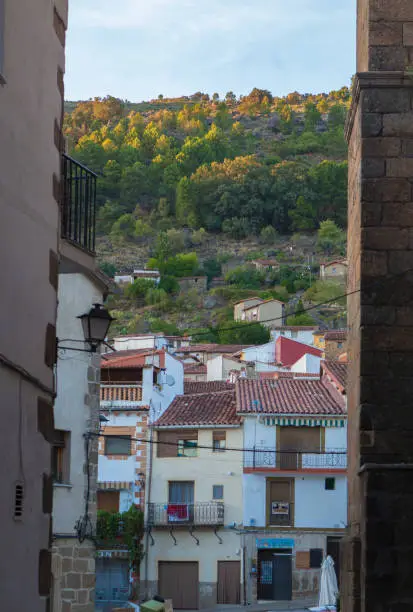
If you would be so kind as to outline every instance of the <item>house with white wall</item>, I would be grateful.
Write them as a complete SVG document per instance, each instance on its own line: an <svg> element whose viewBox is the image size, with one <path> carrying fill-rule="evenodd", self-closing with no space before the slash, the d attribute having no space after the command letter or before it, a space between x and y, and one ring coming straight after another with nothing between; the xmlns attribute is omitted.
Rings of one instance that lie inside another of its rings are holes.
<svg viewBox="0 0 413 612"><path fill-rule="evenodd" d="M165 351L142 350L115 352L104 356L102 360L100 394L100 413L105 420L99 440L97 505L99 510L114 513L125 512L134 504L143 510L145 505L145 484L148 450L147 434L149 421L158 419L168 407L177 395L183 395L183 363ZM105 566L97 575L97 583L96 596L98 601L107 599L107 588L115 588L112 581L108 579L109 574L116 574L118 578L117 588L124 598L128 597L129 574L128 565L121 562L128 559L128 551L108 549L103 542L97 555L105 555Z"/></svg>
<svg viewBox="0 0 413 612"><path fill-rule="evenodd" d="M122 351L127 350L134 351L142 349L150 349L159 350L167 346L168 343L163 333L143 333L141 334L135 334L115 336L113 340L113 348L117 351Z"/></svg>
<svg viewBox="0 0 413 612"><path fill-rule="evenodd" d="M345 398L323 373L321 379L283 378L276 380L239 380L236 384L237 412L244 422L243 497L243 546L245 552L247 602L252 604L258 600L289 600L299 597L316 596L319 586L321 562L330 553L338 566L339 562L338 547L347 523L347 419Z"/></svg>
<svg viewBox="0 0 413 612"><path fill-rule="evenodd" d="M318 327L314 326L276 326L271 329L271 334L272 338L276 341L279 337L283 337L295 340L299 342L313 346L314 344L314 333L318 331Z"/></svg>
<svg viewBox="0 0 413 612"><path fill-rule="evenodd" d="M141 565L141 583L145 598L157 594L173 601L174 609L195 609L211 607L218 603L235 605L241 603L243 575L239 529L242 522L242 453L229 450L242 447L241 419L237 416L234 390L179 396L153 425L153 442L150 446L151 456L148 464L145 556Z"/></svg>
<svg viewBox="0 0 413 612"><path fill-rule="evenodd" d="M257 322L267 327L272 328L275 324L283 323L285 314L285 304L279 300L275 299L269 299L257 304L245 308L241 317L241 320L251 322Z"/></svg>

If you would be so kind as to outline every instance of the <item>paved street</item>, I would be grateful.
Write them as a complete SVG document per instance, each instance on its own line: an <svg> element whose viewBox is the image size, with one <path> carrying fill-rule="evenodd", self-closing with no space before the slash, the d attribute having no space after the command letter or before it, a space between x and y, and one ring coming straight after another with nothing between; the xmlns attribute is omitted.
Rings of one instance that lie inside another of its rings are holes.
<svg viewBox="0 0 413 612"><path fill-rule="evenodd" d="M268 602L243 606L219 605L205 610L202 612L281 612L287 612L291 611L298 612L306 612L308 608L316 605L314 599L303 599L301 600L286 602Z"/></svg>

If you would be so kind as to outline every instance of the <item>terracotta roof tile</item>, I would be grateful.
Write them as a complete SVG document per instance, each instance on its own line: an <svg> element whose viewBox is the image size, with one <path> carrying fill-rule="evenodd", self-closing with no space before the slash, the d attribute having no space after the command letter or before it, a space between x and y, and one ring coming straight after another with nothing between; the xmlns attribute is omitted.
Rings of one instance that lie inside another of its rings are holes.
<svg viewBox="0 0 413 612"><path fill-rule="evenodd" d="M240 425L241 420L236 412L235 391L223 391L225 392L177 396L165 412L154 424L155 427L215 426L224 425Z"/></svg>
<svg viewBox="0 0 413 612"><path fill-rule="evenodd" d="M287 371L278 371L274 372L259 372L259 380L275 380L283 378L294 379L318 379L320 378L319 374L311 373L307 373Z"/></svg>
<svg viewBox="0 0 413 612"><path fill-rule="evenodd" d="M161 368L165 367L165 355L164 351L156 351L149 349L142 350L120 351L115 353L108 359L102 359L101 364L102 369L115 369L137 368L144 367L147 363L147 358L158 356L159 358L159 367Z"/></svg>
<svg viewBox="0 0 413 612"><path fill-rule="evenodd" d="M207 366L203 364L197 363L185 363L183 364L184 368L184 374L207 374Z"/></svg>
<svg viewBox="0 0 413 612"><path fill-rule="evenodd" d="M192 395L199 394L220 392L225 391L234 391L236 385L223 381L210 381L206 382L190 381L184 381L184 395Z"/></svg>
<svg viewBox="0 0 413 612"><path fill-rule="evenodd" d="M223 345L218 344L216 345L210 347L212 348L207 349L206 353L216 353L232 355L247 348L251 345Z"/></svg>
<svg viewBox="0 0 413 612"><path fill-rule="evenodd" d="M326 361L322 363L322 369L327 375L331 379L336 383L341 392L345 392L347 383L347 363L343 362L335 361Z"/></svg>
<svg viewBox="0 0 413 612"><path fill-rule="evenodd" d="M319 380L281 379L277 381L263 381L239 379L236 385L237 412L242 413L287 414L322 415L342 415L346 413L344 399L341 401L334 389L331 390Z"/></svg>
<svg viewBox="0 0 413 612"><path fill-rule="evenodd" d="M347 331L345 330L330 330L325 333L325 340L328 341L334 341L343 342L347 340Z"/></svg>

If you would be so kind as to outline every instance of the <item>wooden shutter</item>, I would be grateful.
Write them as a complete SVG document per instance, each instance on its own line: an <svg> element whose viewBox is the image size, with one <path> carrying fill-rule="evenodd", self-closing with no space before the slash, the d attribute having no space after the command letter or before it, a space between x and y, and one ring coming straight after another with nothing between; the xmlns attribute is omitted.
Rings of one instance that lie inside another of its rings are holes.
<svg viewBox="0 0 413 612"><path fill-rule="evenodd" d="M310 569L310 551L297 551L296 554L296 569Z"/></svg>

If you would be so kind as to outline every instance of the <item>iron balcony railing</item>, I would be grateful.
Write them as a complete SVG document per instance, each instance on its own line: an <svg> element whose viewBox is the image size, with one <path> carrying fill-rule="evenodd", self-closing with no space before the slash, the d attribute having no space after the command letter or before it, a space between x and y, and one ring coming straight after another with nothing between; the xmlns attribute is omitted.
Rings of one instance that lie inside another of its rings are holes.
<svg viewBox="0 0 413 612"><path fill-rule="evenodd" d="M327 452L287 450L289 451L277 451L273 448L260 446L257 446L244 451L244 468L255 469L263 469L295 471L302 470L321 470L340 469L345 470L347 467L347 451L344 449L329 449Z"/></svg>
<svg viewBox="0 0 413 612"><path fill-rule="evenodd" d="M141 402L143 395L142 384L127 384L114 382L109 384L101 383L100 388L100 398L101 404L108 405L114 404L115 405L126 405Z"/></svg>
<svg viewBox="0 0 413 612"><path fill-rule="evenodd" d="M180 503L150 503L148 507L148 525L155 527L177 527L181 525L198 526L220 526L224 525L224 502L206 502L204 503L194 503L190 504Z"/></svg>
<svg viewBox="0 0 413 612"><path fill-rule="evenodd" d="M64 153L62 159L62 194L61 231L62 237L89 252L94 253L95 247L96 203L96 191L97 175L89 169Z"/></svg>

